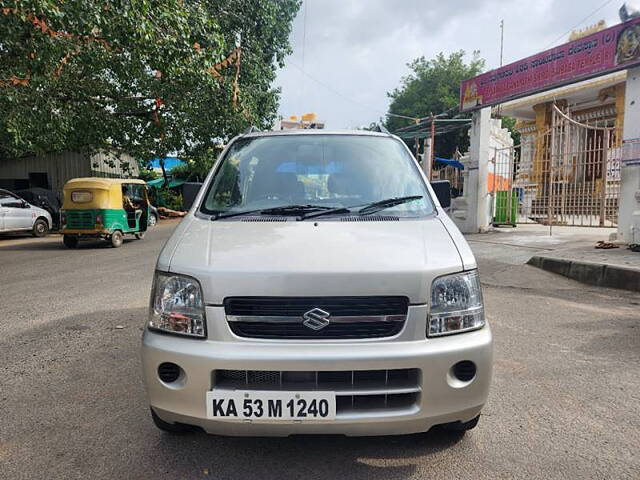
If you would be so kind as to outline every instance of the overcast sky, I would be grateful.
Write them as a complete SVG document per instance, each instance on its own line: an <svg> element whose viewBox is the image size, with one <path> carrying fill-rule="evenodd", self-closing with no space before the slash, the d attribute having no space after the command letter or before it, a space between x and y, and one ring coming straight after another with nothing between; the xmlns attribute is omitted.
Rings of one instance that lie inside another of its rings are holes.
<svg viewBox="0 0 640 480"><path fill-rule="evenodd" d="M291 39L294 53L286 59L287 66L279 72L276 84L282 88L280 114L285 117L314 111L329 129L351 128L369 124L384 115L389 103L386 93L399 85L401 77L409 73L405 64L420 56L431 58L440 52L448 53L462 49L470 55L473 50L479 50L489 70L499 66L500 20L504 18L504 64L511 62L565 42L572 27L584 27L605 19L608 27L618 22L618 10L624 1L619 0L508 0L305 0L295 21ZM584 21L586 17L601 6L602 8Z"/></svg>

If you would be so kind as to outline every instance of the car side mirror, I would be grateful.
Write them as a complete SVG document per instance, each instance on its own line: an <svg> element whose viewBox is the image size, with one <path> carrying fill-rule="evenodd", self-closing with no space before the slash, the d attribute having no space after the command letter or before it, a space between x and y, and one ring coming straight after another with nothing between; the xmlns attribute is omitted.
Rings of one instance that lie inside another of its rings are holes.
<svg viewBox="0 0 640 480"><path fill-rule="evenodd" d="M21 203L22 208L30 208L30 207L29 203L24 200L22 200Z"/></svg>
<svg viewBox="0 0 640 480"><path fill-rule="evenodd" d="M446 208L450 207L451 203L451 186L449 180L439 180L437 181L430 181L431 185L442 208Z"/></svg>

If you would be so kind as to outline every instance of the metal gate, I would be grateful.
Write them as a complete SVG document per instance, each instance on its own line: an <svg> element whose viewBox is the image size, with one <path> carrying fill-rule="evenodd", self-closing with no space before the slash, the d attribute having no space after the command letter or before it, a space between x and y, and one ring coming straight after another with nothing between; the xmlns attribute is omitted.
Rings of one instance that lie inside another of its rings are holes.
<svg viewBox="0 0 640 480"><path fill-rule="evenodd" d="M547 225L557 225L614 227L617 223L620 183L621 131L615 127L615 118L609 118L580 122L553 105L551 116L551 128L541 134L523 135L521 143L513 147L494 150L494 155L489 167L488 188L491 196L492 216L494 225L514 225L518 223L539 223Z"/></svg>

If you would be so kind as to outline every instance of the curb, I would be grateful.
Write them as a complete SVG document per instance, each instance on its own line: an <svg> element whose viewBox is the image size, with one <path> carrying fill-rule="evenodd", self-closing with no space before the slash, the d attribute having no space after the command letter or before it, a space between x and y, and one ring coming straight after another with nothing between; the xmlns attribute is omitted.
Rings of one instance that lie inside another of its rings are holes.
<svg viewBox="0 0 640 480"><path fill-rule="evenodd" d="M527 261L527 264L554 273L567 277L586 284L609 288L621 289L626 290L640 292L640 270L636 269L597 263L570 260L559 258L539 256L534 256Z"/></svg>

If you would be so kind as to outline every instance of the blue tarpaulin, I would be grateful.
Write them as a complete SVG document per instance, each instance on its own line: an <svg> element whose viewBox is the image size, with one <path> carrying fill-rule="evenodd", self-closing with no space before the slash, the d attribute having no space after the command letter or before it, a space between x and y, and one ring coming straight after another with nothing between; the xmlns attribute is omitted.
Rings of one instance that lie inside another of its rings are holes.
<svg viewBox="0 0 640 480"><path fill-rule="evenodd" d="M455 168L460 170L464 170L464 165L460 162L458 160L450 159L446 159L438 157L435 157L435 162L438 163L454 167Z"/></svg>
<svg viewBox="0 0 640 480"><path fill-rule="evenodd" d="M154 188L160 188L164 186L164 179L161 177L147 182L147 186ZM173 188L178 187L185 183L185 180L181 179L169 179L168 188Z"/></svg>
<svg viewBox="0 0 640 480"><path fill-rule="evenodd" d="M164 160L165 172L169 172L175 167L182 164L182 161L176 157L166 157L162 160ZM151 162L151 169L161 169L160 162L161 164L161 158L154 158Z"/></svg>

